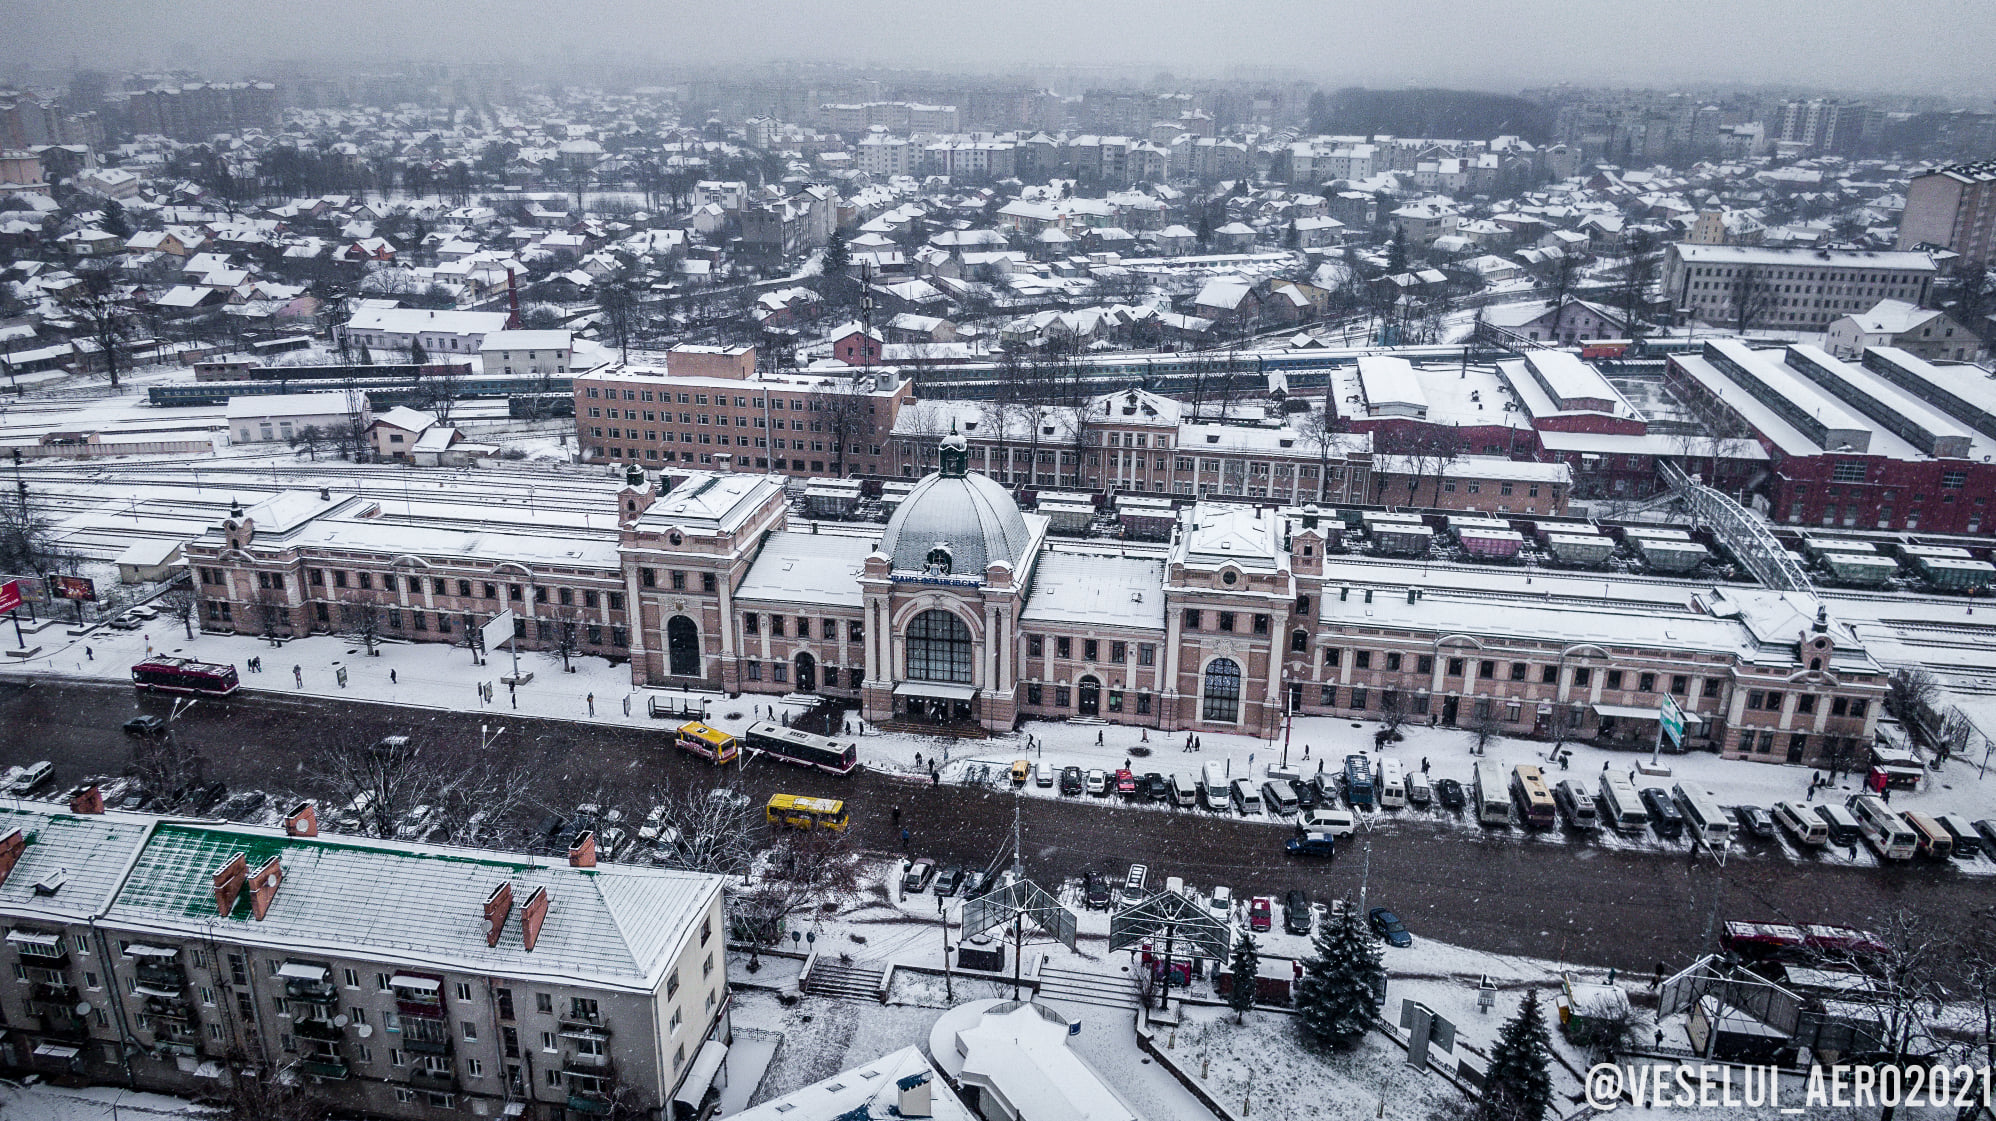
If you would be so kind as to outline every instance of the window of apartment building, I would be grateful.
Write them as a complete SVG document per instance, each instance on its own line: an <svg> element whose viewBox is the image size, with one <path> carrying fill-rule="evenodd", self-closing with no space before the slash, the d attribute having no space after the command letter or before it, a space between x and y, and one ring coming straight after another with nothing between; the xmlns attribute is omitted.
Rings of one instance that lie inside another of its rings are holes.
<svg viewBox="0 0 1996 1121"><path fill-rule="evenodd" d="M1704 678L1702 688L1702 696L1709 698L1717 698L1721 692L1721 681L1716 678Z"/></svg>
<svg viewBox="0 0 1996 1121"><path fill-rule="evenodd" d="M1271 616L1267 614L1257 614L1253 616L1252 633L1259 635L1269 635L1271 627Z"/></svg>
<svg viewBox="0 0 1996 1121"><path fill-rule="evenodd" d="M1685 675L1672 675L1670 683L1670 692L1675 695L1687 695L1689 687L1689 678Z"/></svg>
<svg viewBox="0 0 1996 1121"><path fill-rule="evenodd" d="M1056 636L1056 657L1064 659L1070 658L1072 653L1071 638L1067 636Z"/></svg>
<svg viewBox="0 0 1996 1121"><path fill-rule="evenodd" d="M1575 688L1587 688L1591 683L1591 670L1586 667L1576 667L1573 672L1572 683Z"/></svg>
<svg viewBox="0 0 1996 1121"><path fill-rule="evenodd" d="M1492 660L1480 660L1478 674L1482 680L1492 680L1496 678L1496 663Z"/></svg>
<svg viewBox="0 0 1996 1121"><path fill-rule="evenodd" d="M1043 687L1038 683L1029 683L1026 687L1026 704L1033 706L1040 706L1043 702Z"/></svg>
<svg viewBox="0 0 1996 1121"><path fill-rule="evenodd" d="M1360 670L1367 670L1371 669L1372 652L1368 650L1359 650L1354 652L1354 668Z"/></svg>
<svg viewBox="0 0 1996 1121"><path fill-rule="evenodd" d="M1613 690L1619 690L1623 688L1624 672L1618 669L1611 669L1606 672L1606 688Z"/></svg>
<svg viewBox="0 0 1996 1121"><path fill-rule="evenodd" d="M1290 635L1290 648L1291 652L1303 653L1307 652L1309 643L1309 633L1302 629L1297 629Z"/></svg>
<svg viewBox="0 0 1996 1121"><path fill-rule="evenodd" d="M1508 678L1514 682L1523 682L1527 680L1529 669L1528 663L1522 662L1512 662L1509 666Z"/></svg>
<svg viewBox="0 0 1996 1121"><path fill-rule="evenodd" d="M461 1022L461 1032L463 1040L467 1042L476 1042L478 1038L477 1026L475 1022L467 1020Z"/></svg>
<svg viewBox="0 0 1996 1121"><path fill-rule="evenodd" d="M1137 646L1138 660L1138 666L1151 666L1155 664L1155 644L1141 643Z"/></svg>
<svg viewBox="0 0 1996 1121"><path fill-rule="evenodd" d="M675 1008L668 1022L668 1036L675 1035L680 1028L682 1023L682 1013L679 1009Z"/></svg>
<svg viewBox="0 0 1996 1121"><path fill-rule="evenodd" d="M1813 715L1816 708L1816 696L1812 694L1797 694L1796 705L1796 714L1801 715Z"/></svg>
<svg viewBox="0 0 1996 1121"><path fill-rule="evenodd" d="M1327 667L1335 667L1340 664L1341 652L1337 647L1326 647L1323 651L1323 665Z"/></svg>
<svg viewBox="0 0 1996 1121"><path fill-rule="evenodd" d="M553 1014L553 1000L550 993L541 992L536 994L536 1011L541 1014Z"/></svg>
<svg viewBox="0 0 1996 1121"><path fill-rule="evenodd" d="M1388 672L1400 672L1402 665L1402 655L1397 652L1388 652L1386 656L1386 668Z"/></svg>
<svg viewBox="0 0 1996 1121"><path fill-rule="evenodd" d="M1646 693L1655 692L1656 676L1653 672L1644 672L1639 674L1637 687L1638 691Z"/></svg>
<svg viewBox="0 0 1996 1121"><path fill-rule="evenodd" d="M670 573L670 586L672 590L685 590L686 586L685 572L678 570L672 570Z"/></svg>

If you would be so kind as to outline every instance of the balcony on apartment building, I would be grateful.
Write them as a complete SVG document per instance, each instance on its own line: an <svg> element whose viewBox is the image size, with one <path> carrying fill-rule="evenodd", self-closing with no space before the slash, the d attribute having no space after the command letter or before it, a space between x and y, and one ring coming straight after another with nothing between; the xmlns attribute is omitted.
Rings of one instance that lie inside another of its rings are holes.
<svg viewBox="0 0 1996 1121"><path fill-rule="evenodd" d="M442 979L425 975L397 973L390 979L390 986L396 1000L398 1011L401 1015L432 1019L442 1019L446 1014L441 991Z"/></svg>
<svg viewBox="0 0 1996 1121"><path fill-rule="evenodd" d="M322 963L288 961L279 967L277 975L283 982L286 999L313 1003L332 1003L338 999L337 989L329 980L330 967Z"/></svg>

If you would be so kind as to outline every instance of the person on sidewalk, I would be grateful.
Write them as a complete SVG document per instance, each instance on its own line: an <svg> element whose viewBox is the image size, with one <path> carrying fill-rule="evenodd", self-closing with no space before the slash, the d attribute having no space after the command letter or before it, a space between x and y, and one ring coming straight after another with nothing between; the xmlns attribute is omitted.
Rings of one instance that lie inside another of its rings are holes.
<svg viewBox="0 0 1996 1121"><path fill-rule="evenodd" d="M390 674L391 685L398 684L398 677L396 669L391 669Z"/></svg>
<svg viewBox="0 0 1996 1121"><path fill-rule="evenodd" d="M897 804L891 807L891 815L893 824L898 827L901 821L901 807Z"/></svg>
<svg viewBox="0 0 1996 1121"><path fill-rule="evenodd" d="M297 688L302 688L302 665L294 664L294 681Z"/></svg>
<svg viewBox="0 0 1996 1121"><path fill-rule="evenodd" d="M900 829L900 839L904 852L909 850L911 838L911 832L906 828Z"/></svg>
<svg viewBox="0 0 1996 1121"><path fill-rule="evenodd" d="M91 647L85 646L86 660L90 661L94 661L94 653Z"/></svg>
<svg viewBox="0 0 1996 1121"><path fill-rule="evenodd" d="M593 691L587 695L586 700L589 714L592 718L595 713L595 705Z"/></svg>

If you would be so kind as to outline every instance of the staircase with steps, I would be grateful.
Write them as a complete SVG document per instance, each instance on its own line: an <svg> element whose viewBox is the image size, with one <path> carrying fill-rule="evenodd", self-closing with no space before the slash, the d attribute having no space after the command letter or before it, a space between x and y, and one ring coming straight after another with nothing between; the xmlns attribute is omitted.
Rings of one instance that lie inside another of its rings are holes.
<svg viewBox="0 0 1996 1121"><path fill-rule="evenodd" d="M812 967L806 990L812 994L858 1000L880 1000L879 987L886 971L885 964L876 962L855 962L847 963L819 958Z"/></svg>
<svg viewBox="0 0 1996 1121"><path fill-rule="evenodd" d="M1038 973L1038 999L1076 1003L1102 1007L1135 1009L1138 1002L1128 975L1110 975L1042 966Z"/></svg>
<svg viewBox="0 0 1996 1121"><path fill-rule="evenodd" d="M989 737L989 732L977 724L962 724L938 725L907 721L890 720L878 722L874 726L884 731L911 735L964 740L984 739Z"/></svg>

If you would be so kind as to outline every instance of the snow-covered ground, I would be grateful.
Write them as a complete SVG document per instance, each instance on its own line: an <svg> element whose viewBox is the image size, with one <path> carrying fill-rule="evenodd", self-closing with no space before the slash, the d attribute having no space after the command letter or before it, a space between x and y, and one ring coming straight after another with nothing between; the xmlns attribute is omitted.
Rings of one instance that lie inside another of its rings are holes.
<svg viewBox="0 0 1996 1121"><path fill-rule="evenodd" d="M127 1119L174 1119L178 1121L197 1121L220 1116L222 1112L180 1098L113 1087L96 1086L65 1088L40 1082L24 1085L0 1082L0 1117L10 1121L123 1121Z"/></svg>

